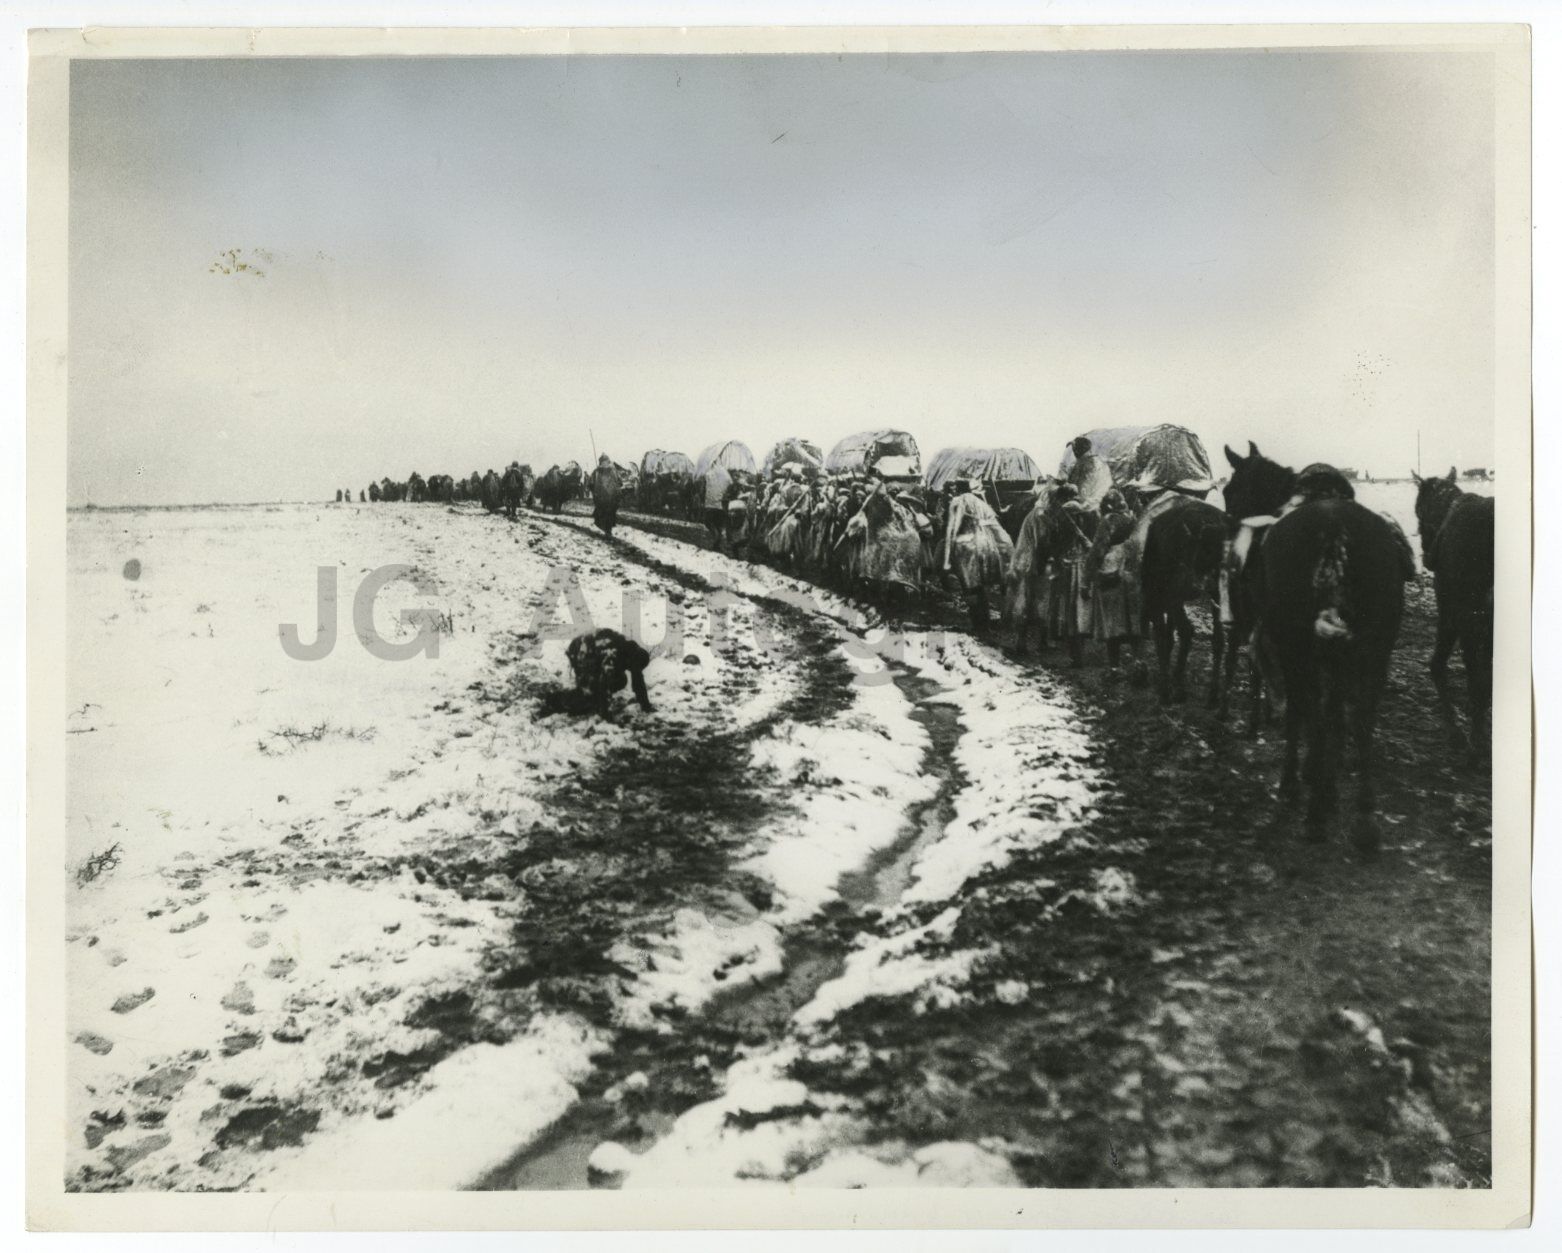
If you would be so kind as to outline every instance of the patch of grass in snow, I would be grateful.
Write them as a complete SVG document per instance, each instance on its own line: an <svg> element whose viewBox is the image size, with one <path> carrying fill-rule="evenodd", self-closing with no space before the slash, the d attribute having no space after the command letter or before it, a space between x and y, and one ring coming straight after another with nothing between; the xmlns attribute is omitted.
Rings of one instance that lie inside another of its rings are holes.
<svg viewBox="0 0 1562 1253"><path fill-rule="evenodd" d="M75 878L78 887L83 887L116 868L120 861L121 847L120 842L116 842L107 848L88 856L76 869Z"/></svg>
<svg viewBox="0 0 1562 1253"><path fill-rule="evenodd" d="M327 721L322 721L310 727L284 727L272 731L257 742L258 749L264 756L281 756L294 751L305 744L321 742L329 738L347 739L362 742L372 742L377 734L375 728L338 727Z"/></svg>

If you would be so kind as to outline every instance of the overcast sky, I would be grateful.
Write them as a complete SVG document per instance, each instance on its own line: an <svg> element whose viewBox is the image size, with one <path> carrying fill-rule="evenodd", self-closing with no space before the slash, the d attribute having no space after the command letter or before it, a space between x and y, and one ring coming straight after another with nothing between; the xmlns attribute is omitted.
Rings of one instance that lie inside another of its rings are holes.
<svg viewBox="0 0 1562 1253"><path fill-rule="evenodd" d="M1458 51L1063 53L941 56L603 57L421 60L77 61L72 68L69 502L109 504L316 498L379 478L587 458L593 446L627 462L653 446L695 453L714 439L743 438L759 457L774 439L796 433L824 445L863 427L909 428L928 456L946 444L1018 445L1052 467L1067 438L1091 427L1174 421L1198 430L1219 462L1221 442L1251 439L1292 465L1323 459L1388 475L1410 469L1420 429L1425 468L1491 464L1493 413L1493 123L1491 57Z"/></svg>

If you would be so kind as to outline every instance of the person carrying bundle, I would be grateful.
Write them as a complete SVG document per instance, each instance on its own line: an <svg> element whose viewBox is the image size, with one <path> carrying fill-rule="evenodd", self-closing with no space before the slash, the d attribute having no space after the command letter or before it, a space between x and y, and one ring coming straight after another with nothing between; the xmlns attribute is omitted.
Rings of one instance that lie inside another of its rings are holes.
<svg viewBox="0 0 1562 1253"><path fill-rule="evenodd" d="M953 571L966 594L974 629L979 634L984 634L989 625L988 588L1002 585L1014 545L989 503L974 491L970 480L954 480L946 489L948 500L941 569L946 572Z"/></svg>

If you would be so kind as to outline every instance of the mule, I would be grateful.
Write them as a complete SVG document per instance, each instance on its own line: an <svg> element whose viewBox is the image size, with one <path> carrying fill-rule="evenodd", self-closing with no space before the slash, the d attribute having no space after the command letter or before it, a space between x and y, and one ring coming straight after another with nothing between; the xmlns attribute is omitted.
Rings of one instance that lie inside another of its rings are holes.
<svg viewBox="0 0 1562 1253"><path fill-rule="evenodd" d="M1456 643L1460 649L1465 671L1469 727L1468 746L1476 760L1489 753L1492 686L1495 500L1464 492L1457 484L1456 470L1451 469L1447 478L1413 476L1418 486L1415 508L1421 537L1423 563L1433 575L1438 617L1436 639L1429 667L1442 709L1452 722L1452 700L1448 685L1448 662Z"/></svg>

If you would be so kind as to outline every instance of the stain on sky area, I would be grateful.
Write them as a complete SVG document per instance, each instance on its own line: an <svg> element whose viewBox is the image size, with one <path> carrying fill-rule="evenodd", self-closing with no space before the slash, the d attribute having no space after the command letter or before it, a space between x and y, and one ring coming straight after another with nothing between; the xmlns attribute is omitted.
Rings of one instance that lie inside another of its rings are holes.
<svg viewBox="0 0 1562 1253"><path fill-rule="evenodd" d="M263 279L267 271L261 268L262 263L268 265L275 261L275 255L264 249L245 250L236 248L231 248L220 254L207 269L211 273L233 276L251 276Z"/></svg>

